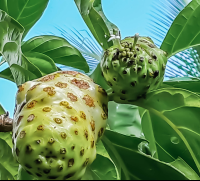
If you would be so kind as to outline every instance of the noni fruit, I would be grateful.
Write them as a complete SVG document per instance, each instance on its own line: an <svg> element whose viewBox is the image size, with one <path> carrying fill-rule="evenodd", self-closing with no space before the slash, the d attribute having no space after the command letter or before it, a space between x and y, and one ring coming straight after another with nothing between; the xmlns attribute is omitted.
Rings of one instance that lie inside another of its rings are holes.
<svg viewBox="0 0 200 181"><path fill-rule="evenodd" d="M105 51L101 63L101 69L104 77L110 87L111 87L112 91L111 97L115 102L120 103L128 104L146 95L146 93L159 87L160 83L162 83L164 76L165 69L167 60L166 52L156 47L153 41L148 37L141 37L137 34L132 37L128 37L123 40L117 45L111 47Z"/></svg>
<svg viewBox="0 0 200 181"><path fill-rule="evenodd" d="M48 75L33 81L29 81L20 86L16 98L16 108L14 116L13 131L13 155L22 167L30 174L40 179L57 179L61 180L72 179L74 180L79 179L85 174L86 166L92 163L96 157L96 149L95 144L102 136L105 130L107 118L107 105L108 101L106 93L101 87L94 83L92 79L85 75L74 71L60 71Z"/></svg>

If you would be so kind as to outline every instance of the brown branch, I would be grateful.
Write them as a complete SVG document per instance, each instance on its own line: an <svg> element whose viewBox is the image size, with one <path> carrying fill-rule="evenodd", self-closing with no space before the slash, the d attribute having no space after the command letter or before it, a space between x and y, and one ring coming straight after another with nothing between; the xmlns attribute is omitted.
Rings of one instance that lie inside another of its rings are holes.
<svg viewBox="0 0 200 181"><path fill-rule="evenodd" d="M6 114L0 115L0 132L8 132L12 131L13 126L12 122L13 124L13 119L9 118L9 113L7 112Z"/></svg>

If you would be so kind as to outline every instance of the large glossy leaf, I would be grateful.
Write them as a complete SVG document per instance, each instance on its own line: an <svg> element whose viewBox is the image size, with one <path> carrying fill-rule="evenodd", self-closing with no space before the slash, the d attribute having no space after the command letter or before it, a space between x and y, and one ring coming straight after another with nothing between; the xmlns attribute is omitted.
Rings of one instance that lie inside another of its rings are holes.
<svg viewBox="0 0 200 181"><path fill-rule="evenodd" d="M197 173L199 173L200 167L200 157L199 153L200 147L200 121L199 117L200 107L200 96L194 93L187 90L176 88L167 88L161 89L152 92L147 95L146 99L142 99L135 103L139 106L143 107L140 111L141 116L142 120L142 126L145 137L150 143L150 148L152 153L154 157L166 162L170 162L179 157L183 158Z"/></svg>
<svg viewBox="0 0 200 181"><path fill-rule="evenodd" d="M177 163L168 164L160 161L144 154L144 153L140 152L138 148L140 143L144 141L144 140L136 137L132 137L123 135L118 133L107 130L103 138L103 143L109 154L116 165L118 165L118 169L121 170L121 179L126 180L180 180L195 179L199 179L196 173L181 159L177 160ZM179 171L177 167L181 168Z"/></svg>
<svg viewBox="0 0 200 181"><path fill-rule="evenodd" d="M12 17L18 21L25 29L25 31L23 37L27 34L30 29L39 19L42 15L48 4L49 0L38 0L40 1L34 0L1 0L0 3L0 9L6 12Z"/></svg>
<svg viewBox="0 0 200 181"><path fill-rule="evenodd" d="M22 35L24 31L23 27L17 22L7 14L4 11L0 10L0 52L5 60L8 62L9 66L16 65L23 67L21 68L25 67L25 64L23 64L21 56L21 41ZM24 79L21 74L13 69L11 69L12 74L15 80L15 82L21 83L22 82L18 81Z"/></svg>
<svg viewBox="0 0 200 181"><path fill-rule="evenodd" d="M36 52L29 52L24 54L28 60L38 68L41 72L43 76L47 74L49 74L58 70L54 62L51 58L44 54Z"/></svg>
<svg viewBox="0 0 200 181"><path fill-rule="evenodd" d="M139 112L137 106L124 104L118 104L112 101L110 101L108 105L108 124L110 129L117 132L127 135L130 135L140 137L142 136L141 120Z"/></svg>
<svg viewBox="0 0 200 181"><path fill-rule="evenodd" d="M113 163L107 158L101 155L97 154L95 161L93 162L91 166L88 167L84 176L82 180L117 180L117 177L115 167Z"/></svg>
<svg viewBox="0 0 200 181"><path fill-rule="evenodd" d="M45 36L38 36L31 39L26 42L22 45L22 49L23 53L37 52L48 56L56 63L64 65L69 66L83 70L87 73L89 71L89 67L86 61L79 51L70 44L69 45L68 41L63 38L55 36L47 35L43 35Z"/></svg>
<svg viewBox="0 0 200 181"><path fill-rule="evenodd" d="M76 4L83 19L87 25L97 41L101 46L104 50L108 48L113 45L114 42L112 41L108 42L108 41L112 35L120 35L118 28L108 20L104 14L102 9L101 0L74 0Z"/></svg>
<svg viewBox="0 0 200 181"><path fill-rule="evenodd" d="M193 92L200 93L200 79L198 78L182 77L178 78L175 78L171 79L168 81L163 82L163 85L161 87L165 88L166 87L170 87L168 86L184 89L186 89Z"/></svg>
<svg viewBox="0 0 200 181"><path fill-rule="evenodd" d="M168 53L168 57L170 57L175 54L190 47L194 47L195 46L200 45L200 24L198 23L200 18L200 0L192 0L192 2L187 5L179 14L173 22L160 48Z"/></svg>
<svg viewBox="0 0 200 181"><path fill-rule="evenodd" d="M37 76L28 70L16 64L12 64L10 68L12 72L16 72L14 73L20 75L15 81L15 82L17 85L21 85L21 84L30 80L33 80L38 78Z"/></svg>
<svg viewBox="0 0 200 181"><path fill-rule="evenodd" d="M12 155L12 149L11 151L12 145L12 141L11 134L9 133L0 133L0 167L0 179L3 180L13 180L17 178L18 168L18 164L15 160Z"/></svg>
<svg viewBox="0 0 200 181"><path fill-rule="evenodd" d="M11 68L6 68L6 69L0 72L0 77L11 81L14 82L14 78L10 69Z"/></svg>

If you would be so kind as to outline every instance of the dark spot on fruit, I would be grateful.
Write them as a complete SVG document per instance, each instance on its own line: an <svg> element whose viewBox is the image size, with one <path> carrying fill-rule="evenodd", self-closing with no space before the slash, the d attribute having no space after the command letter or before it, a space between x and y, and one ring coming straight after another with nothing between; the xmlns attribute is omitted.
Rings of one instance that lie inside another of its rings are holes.
<svg viewBox="0 0 200 181"><path fill-rule="evenodd" d="M103 134L104 130L104 128L101 128L98 133L98 137L100 138Z"/></svg>
<svg viewBox="0 0 200 181"><path fill-rule="evenodd" d="M39 177L42 177L42 175L38 173L35 174Z"/></svg>
<svg viewBox="0 0 200 181"><path fill-rule="evenodd" d="M66 157L62 157L63 161L65 158Z"/></svg>
<svg viewBox="0 0 200 181"><path fill-rule="evenodd" d="M66 133L62 132L61 135L61 136L64 140L67 136Z"/></svg>
<svg viewBox="0 0 200 181"><path fill-rule="evenodd" d="M88 131L86 130L84 130L84 135L87 140L88 140Z"/></svg>
<svg viewBox="0 0 200 181"><path fill-rule="evenodd" d="M149 59L148 62L150 64L152 64L152 59Z"/></svg>
<svg viewBox="0 0 200 181"><path fill-rule="evenodd" d="M58 166L58 171L62 171L63 170L63 166L61 165Z"/></svg>
<svg viewBox="0 0 200 181"><path fill-rule="evenodd" d="M26 148L26 153L31 153L32 152L32 148L31 145L27 145Z"/></svg>
<svg viewBox="0 0 200 181"><path fill-rule="evenodd" d="M113 94L116 92L112 91L112 95Z"/></svg>
<svg viewBox="0 0 200 181"><path fill-rule="evenodd" d="M125 70L121 73L126 74L127 74L127 71Z"/></svg>
<svg viewBox="0 0 200 181"><path fill-rule="evenodd" d="M16 155L19 156L20 151L18 150L20 149L16 148Z"/></svg>
<svg viewBox="0 0 200 181"><path fill-rule="evenodd" d="M32 173L27 170L25 171L30 175L34 175Z"/></svg>
<svg viewBox="0 0 200 181"><path fill-rule="evenodd" d="M142 62L144 62L144 57L140 57L139 61Z"/></svg>
<svg viewBox="0 0 200 181"><path fill-rule="evenodd" d="M159 71L157 69L154 73L153 79L154 78L155 78L159 76Z"/></svg>
<svg viewBox="0 0 200 181"><path fill-rule="evenodd" d="M52 154L52 151L50 151L49 154Z"/></svg>
<svg viewBox="0 0 200 181"><path fill-rule="evenodd" d="M115 81L117 81L117 79L115 78L112 79Z"/></svg>
<svg viewBox="0 0 200 181"><path fill-rule="evenodd" d="M49 144L53 144L55 142L54 138L50 138L48 142Z"/></svg>
<svg viewBox="0 0 200 181"><path fill-rule="evenodd" d="M153 55L152 58L156 60L157 60L157 56L155 55Z"/></svg>
<svg viewBox="0 0 200 181"><path fill-rule="evenodd" d="M130 66L134 64L136 62L132 60L128 62L128 66Z"/></svg>
<svg viewBox="0 0 200 181"><path fill-rule="evenodd" d="M140 71L142 70L142 67L139 66L137 70Z"/></svg>
<svg viewBox="0 0 200 181"><path fill-rule="evenodd" d="M134 58L138 57L137 56L137 54L134 54Z"/></svg>
<svg viewBox="0 0 200 181"><path fill-rule="evenodd" d="M80 156L83 156L84 154L84 149L82 148L80 152Z"/></svg>
<svg viewBox="0 0 200 181"><path fill-rule="evenodd" d="M140 51L139 48L136 48L137 51Z"/></svg>
<svg viewBox="0 0 200 181"><path fill-rule="evenodd" d="M23 103L20 108L19 112L21 112L21 111L26 104L27 103Z"/></svg>
<svg viewBox="0 0 200 181"><path fill-rule="evenodd" d="M59 177L57 176L47 176L48 179L57 179Z"/></svg>
<svg viewBox="0 0 200 181"><path fill-rule="evenodd" d="M126 91L124 90L121 91L122 94L126 94Z"/></svg>
<svg viewBox="0 0 200 181"><path fill-rule="evenodd" d="M122 60L123 62L127 62L128 59L127 58L123 58Z"/></svg>
<svg viewBox="0 0 200 181"><path fill-rule="evenodd" d="M135 82L131 82L131 86L135 87L136 85L136 80Z"/></svg>
<svg viewBox="0 0 200 181"><path fill-rule="evenodd" d="M107 82L109 86L113 86L111 82L107 81L109 82Z"/></svg>
<svg viewBox="0 0 200 181"><path fill-rule="evenodd" d="M147 76L145 73L142 77L142 78L146 78Z"/></svg>
<svg viewBox="0 0 200 181"><path fill-rule="evenodd" d="M41 164L42 162L42 160L41 159L37 159L35 160L36 164Z"/></svg>
<svg viewBox="0 0 200 181"><path fill-rule="evenodd" d="M69 174L63 177L63 181L64 180L71 178L73 176L74 176L75 173L70 173L72 174Z"/></svg>
<svg viewBox="0 0 200 181"><path fill-rule="evenodd" d="M49 174L51 170L52 169L46 169L42 171L46 174Z"/></svg>
<svg viewBox="0 0 200 181"><path fill-rule="evenodd" d="M30 169L32 168L29 164L25 164L25 168L26 167Z"/></svg>
<svg viewBox="0 0 200 181"><path fill-rule="evenodd" d="M74 131L75 135L78 135L78 130L76 130Z"/></svg>
<svg viewBox="0 0 200 181"><path fill-rule="evenodd" d="M60 149L60 154L66 154L66 150L67 149L64 148Z"/></svg>
<svg viewBox="0 0 200 181"><path fill-rule="evenodd" d="M70 159L68 162L68 167L72 167L74 164L74 159Z"/></svg>
<svg viewBox="0 0 200 181"><path fill-rule="evenodd" d="M37 140L36 143L39 144L41 143L41 140Z"/></svg>
<svg viewBox="0 0 200 181"><path fill-rule="evenodd" d="M71 149L74 150L75 148L75 146L72 146Z"/></svg>
<svg viewBox="0 0 200 181"><path fill-rule="evenodd" d="M106 69L109 70L109 67L107 65Z"/></svg>
<svg viewBox="0 0 200 181"><path fill-rule="evenodd" d="M24 116L19 116L18 120L17 121L17 127L19 125L23 117Z"/></svg>
<svg viewBox="0 0 200 181"><path fill-rule="evenodd" d="M87 158L83 165L83 167L86 167L87 166L89 162L89 158Z"/></svg>
<svg viewBox="0 0 200 181"><path fill-rule="evenodd" d="M94 146L94 141L95 140L91 141L91 148L95 147Z"/></svg>

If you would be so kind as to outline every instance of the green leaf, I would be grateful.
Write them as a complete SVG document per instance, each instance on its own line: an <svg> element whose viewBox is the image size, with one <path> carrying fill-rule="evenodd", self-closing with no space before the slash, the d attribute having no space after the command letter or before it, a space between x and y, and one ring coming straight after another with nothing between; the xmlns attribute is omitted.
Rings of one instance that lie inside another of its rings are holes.
<svg viewBox="0 0 200 181"><path fill-rule="evenodd" d="M0 72L0 77L11 81L14 82L14 78L10 69L11 68L6 68L6 69Z"/></svg>
<svg viewBox="0 0 200 181"><path fill-rule="evenodd" d="M12 152L12 138L10 133L0 133L0 146L1 144L0 151L0 180L13 180L17 178L18 168L18 164L13 157Z"/></svg>
<svg viewBox="0 0 200 181"><path fill-rule="evenodd" d="M43 35L45 36L38 36L31 39L26 42L22 45L22 52L26 54L26 53L31 52L36 52L47 55L48 56L56 63L77 68L86 72L90 71L89 70L89 67L86 61L80 52L70 44L69 45L68 41L63 38L55 36L47 35Z"/></svg>
<svg viewBox="0 0 200 181"><path fill-rule="evenodd" d="M141 107L140 112L142 120L142 127L145 137L150 143L150 148L152 153L154 157L166 162L170 162L180 157L189 164L192 169L198 173L200 169L200 157L199 153L200 147L200 129L199 131L200 123L199 117L200 107L200 96L194 93L187 90L176 88L167 88L163 89L160 89L152 92L147 95L146 99L141 99L134 103Z"/></svg>
<svg viewBox="0 0 200 181"><path fill-rule="evenodd" d="M21 53L21 41L22 35L24 31L24 28L17 22L7 14L4 11L0 10L0 52L5 60L7 61L10 67L15 64L22 67L23 69L26 66L22 60ZM22 76L19 71L15 71L14 69L11 69L12 74L15 80L18 84L22 84L24 82L20 82L20 80L24 80L26 78L22 77Z"/></svg>
<svg viewBox="0 0 200 181"><path fill-rule="evenodd" d="M182 77L178 78L175 78L171 79L168 81L163 82L163 85L160 87L164 88L168 86L174 87L177 88L186 89L192 92L200 93L200 79L198 78Z"/></svg>
<svg viewBox="0 0 200 181"><path fill-rule="evenodd" d="M117 180L117 177L115 167L111 161L107 158L101 155L97 154L95 161L88 167L84 176L82 179L83 180Z"/></svg>
<svg viewBox="0 0 200 181"><path fill-rule="evenodd" d="M40 1L34 0L1 0L0 3L0 9L4 11L19 22L25 29L25 31L23 37L25 37L25 36L34 24L39 20L47 6L49 0L38 0Z"/></svg>
<svg viewBox="0 0 200 181"><path fill-rule="evenodd" d="M54 62L51 58L44 54L36 52L29 52L24 54L29 61L33 64L41 71L42 75L43 76L49 74L53 72L56 72L58 70Z"/></svg>
<svg viewBox="0 0 200 181"><path fill-rule="evenodd" d="M160 48L168 53L168 57L170 57L174 55L179 52L194 46L200 45L200 30L198 22L200 18L200 0L192 0L179 14L173 22Z"/></svg>
<svg viewBox="0 0 200 181"><path fill-rule="evenodd" d="M136 137L132 137L123 135L118 133L107 130L104 135L103 140L102 140L104 145L115 164L118 165L118 170L121 170L121 179L126 180L176 180L199 179L199 178L192 169L184 164L182 166L180 161L178 166L182 169L179 170L171 164L162 162L158 160L146 155L139 151L138 147L140 143L144 141L144 140ZM181 172L185 170L185 172Z"/></svg>
<svg viewBox="0 0 200 181"><path fill-rule="evenodd" d="M110 129L114 131L118 132L122 134L135 136L140 137L142 136L142 131L140 113L139 115L138 107L133 105L122 104L118 104L112 101L110 101L108 105L108 116L109 114L108 120L108 124Z"/></svg>
<svg viewBox="0 0 200 181"><path fill-rule="evenodd" d="M4 109L0 103L0 115L5 114L6 113Z"/></svg>
<svg viewBox="0 0 200 181"><path fill-rule="evenodd" d="M113 45L113 41L108 42L108 41L112 35L120 35L118 28L107 19L102 9L101 0L74 0L81 15L83 19L92 33L95 38L99 44L104 50L107 49Z"/></svg>
<svg viewBox="0 0 200 181"><path fill-rule="evenodd" d="M14 74L16 74L20 75L15 81L17 85L21 85L21 84L30 80L33 80L38 78L37 76L28 70L27 70L20 66L16 64L12 64L10 68L13 73L14 71Z"/></svg>
<svg viewBox="0 0 200 181"><path fill-rule="evenodd" d="M100 67L100 63L99 63L96 68L91 74L90 76L94 81L95 83L99 85L107 91L110 89L110 88L106 82L103 76L102 77L102 72Z"/></svg>

